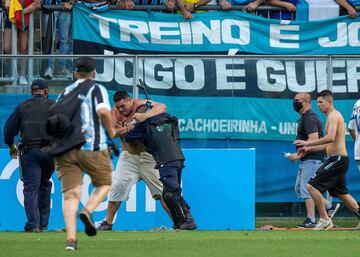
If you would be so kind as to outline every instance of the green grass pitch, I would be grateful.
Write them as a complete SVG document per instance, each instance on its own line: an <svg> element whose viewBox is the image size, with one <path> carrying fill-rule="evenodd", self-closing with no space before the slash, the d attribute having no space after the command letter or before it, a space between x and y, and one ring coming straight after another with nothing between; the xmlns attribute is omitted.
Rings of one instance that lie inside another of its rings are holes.
<svg viewBox="0 0 360 257"><path fill-rule="evenodd" d="M101 232L95 237L88 237L81 231L78 235L78 250L74 252L64 251L65 232L28 233L14 232L0 232L0 256L7 257L28 257L77 256L86 257L91 256L98 257L116 256L125 257L129 256L134 257L212 257L248 256L257 257L313 257L336 257L359 256L360 248L360 231L190 231L181 232L169 231L163 232Z"/></svg>

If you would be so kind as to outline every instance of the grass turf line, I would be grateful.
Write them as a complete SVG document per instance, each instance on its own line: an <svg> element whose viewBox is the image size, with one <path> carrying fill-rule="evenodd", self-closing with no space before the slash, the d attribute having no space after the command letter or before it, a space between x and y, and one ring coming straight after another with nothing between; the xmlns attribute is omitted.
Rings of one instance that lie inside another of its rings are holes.
<svg viewBox="0 0 360 257"><path fill-rule="evenodd" d="M95 237L87 237L83 232L79 232L79 249L75 252L68 252L64 250L66 233L60 232L31 233L9 232L0 232L0 256L14 257L33 256L39 257L62 256L96 256L105 257L109 256L134 257L203 257L253 256L260 257L287 257L291 256L304 257L314 256L319 257L340 256L344 257L351 256L358 256L360 248L359 240L360 236L359 231L234 231L203 231L181 232L168 231L170 232L101 232Z"/></svg>

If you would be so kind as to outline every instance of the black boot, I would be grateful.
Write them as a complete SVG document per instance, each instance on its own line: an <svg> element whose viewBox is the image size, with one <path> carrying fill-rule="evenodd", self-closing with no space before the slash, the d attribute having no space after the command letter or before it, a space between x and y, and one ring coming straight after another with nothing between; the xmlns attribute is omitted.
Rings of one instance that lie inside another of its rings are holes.
<svg viewBox="0 0 360 257"><path fill-rule="evenodd" d="M182 224L179 225L178 229L181 230L193 230L197 228L197 226L192 216L190 211L190 207L184 199L184 198L181 197L180 201L179 199L179 204L180 204L185 215L185 218Z"/></svg>
<svg viewBox="0 0 360 257"><path fill-rule="evenodd" d="M164 191L163 194L163 198L169 209L174 222L174 229L185 230L193 230L197 228L197 227L192 216L190 212L190 207L179 193L175 192Z"/></svg>

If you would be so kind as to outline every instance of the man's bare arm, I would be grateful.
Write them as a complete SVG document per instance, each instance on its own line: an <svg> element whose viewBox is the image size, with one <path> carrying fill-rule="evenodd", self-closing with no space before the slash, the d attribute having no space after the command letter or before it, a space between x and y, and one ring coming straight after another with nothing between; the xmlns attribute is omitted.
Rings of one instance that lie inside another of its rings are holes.
<svg viewBox="0 0 360 257"><path fill-rule="evenodd" d="M257 8L258 6L262 4L265 0L256 0L252 2L251 2L244 7L244 11L245 10L249 12L254 12Z"/></svg>
<svg viewBox="0 0 360 257"><path fill-rule="evenodd" d="M319 139L319 133L317 132L312 133L308 134L308 140L306 141L313 141Z"/></svg>
<svg viewBox="0 0 360 257"><path fill-rule="evenodd" d="M291 12L295 12L296 10L296 6L293 4L292 3L279 0L268 0L267 3L268 4L273 6L277 6L285 8L289 11Z"/></svg>
<svg viewBox="0 0 360 257"><path fill-rule="evenodd" d="M354 18L357 17L357 11L353 8L354 7L350 5L347 0L335 0L335 2L339 4L342 7L347 10L348 13L350 18Z"/></svg>
<svg viewBox="0 0 360 257"><path fill-rule="evenodd" d="M99 108L96 112L99 117L101 121L101 123L104 127L106 131L107 131L110 138L114 138L116 134L116 133L112 125L112 120L110 111L106 108Z"/></svg>
<svg viewBox="0 0 360 257"><path fill-rule="evenodd" d="M329 114L327 122L328 126L328 130L326 135L320 139L308 141L299 140L295 140L294 144L301 147L302 146L314 146L328 144L334 142L336 138L337 128L339 118L338 113L333 113Z"/></svg>
<svg viewBox="0 0 360 257"><path fill-rule="evenodd" d="M307 154L306 152L302 152L301 154L295 153L291 154L288 158L290 160L295 161L299 159ZM317 132L312 133L308 134L308 138L307 141L311 141L316 140L319 138L319 133Z"/></svg>
<svg viewBox="0 0 360 257"><path fill-rule="evenodd" d="M232 6L231 3L226 0L219 0L219 4L222 9L223 10L227 10L231 9Z"/></svg>
<svg viewBox="0 0 360 257"><path fill-rule="evenodd" d="M324 145L312 146L305 146L299 149L297 154L298 154L300 158L305 156L307 153L314 152L325 151L328 144L322 144Z"/></svg>
<svg viewBox="0 0 360 257"><path fill-rule="evenodd" d="M177 5L180 10L182 11L183 15L183 16L186 20L191 19L192 19L192 15L191 12L190 12L186 9L184 4L182 0L176 0Z"/></svg>
<svg viewBox="0 0 360 257"><path fill-rule="evenodd" d="M144 113L135 113L133 117L133 118L139 122L142 122L149 118L163 113L166 112L166 105L165 105L161 103L151 102L152 106L152 108L148 111Z"/></svg>
<svg viewBox="0 0 360 257"><path fill-rule="evenodd" d="M196 8L195 8L194 4L196 3L192 4L186 4L184 5L187 11L188 10L190 12L194 12ZM200 1L196 2L197 7L199 7L207 5L208 2L210 2L210 0L198 0Z"/></svg>
<svg viewBox="0 0 360 257"><path fill-rule="evenodd" d="M348 129L349 132L351 136L354 141L356 140L356 133L354 129Z"/></svg>
<svg viewBox="0 0 360 257"><path fill-rule="evenodd" d="M28 14L33 12L41 7L41 5L42 1L40 0L36 0L34 1L28 6L24 8L24 14Z"/></svg>

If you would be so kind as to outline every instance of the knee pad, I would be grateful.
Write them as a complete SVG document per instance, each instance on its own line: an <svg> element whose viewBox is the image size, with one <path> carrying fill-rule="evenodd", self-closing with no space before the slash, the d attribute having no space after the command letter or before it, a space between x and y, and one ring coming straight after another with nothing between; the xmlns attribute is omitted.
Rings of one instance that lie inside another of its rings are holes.
<svg viewBox="0 0 360 257"><path fill-rule="evenodd" d="M181 222L185 219L186 215L186 207L183 200L182 196L178 193L164 190L163 193L163 198L170 211L175 223L177 222Z"/></svg>

